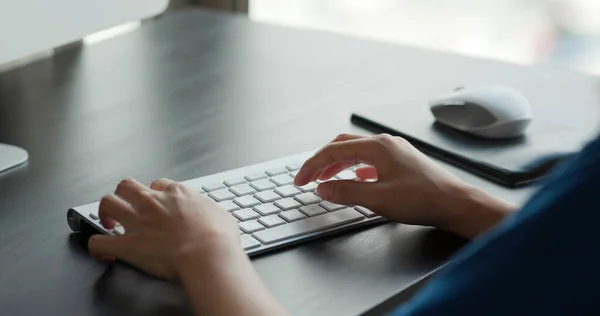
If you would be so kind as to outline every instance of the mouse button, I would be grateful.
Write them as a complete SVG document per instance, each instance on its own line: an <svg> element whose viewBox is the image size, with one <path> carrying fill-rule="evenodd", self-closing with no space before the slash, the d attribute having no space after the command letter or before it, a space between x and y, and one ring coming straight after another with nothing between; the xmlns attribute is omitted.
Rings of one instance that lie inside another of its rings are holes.
<svg viewBox="0 0 600 316"><path fill-rule="evenodd" d="M429 101L429 104L432 108L435 107L451 106L452 105L461 106L465 104L465 100L459 96L455 94L448 94L450 95L445 95L437 97Z"/></svg>
<svg viewBox="0 0 600 316"><path fill-rule="evenodd" d="M532 112L531 105L526 97L521 94L516 93L506 97L508 102L516 106L513 106L514 115L517 115L521 117L530 118L532 117Z"/></svg>

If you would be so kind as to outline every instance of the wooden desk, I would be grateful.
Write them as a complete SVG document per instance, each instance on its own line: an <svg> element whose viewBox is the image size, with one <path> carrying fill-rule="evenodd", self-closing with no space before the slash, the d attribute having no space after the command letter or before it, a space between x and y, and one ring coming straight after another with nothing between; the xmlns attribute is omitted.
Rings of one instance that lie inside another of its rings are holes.
<svg viewBox="0 0 600 316"><path fill-rule="evenodd" d="M21 146L30 151L30 162L0 176L0 308L5 315L167 315L192 313L184 295L177 286L160 282L123 265L108 266L90 259L77 236L71 235L66 222L66 208L97 200L115 187L120 178L131 175L147 183L160 176L183 180L317 148L341 132L366 133L348 123L351 110L392 102L406 108L406 115L422 109L428 97L469 82L501 80L528 85L541 77L559 75L566 84L590 87L587 77L555 69L527 68L342 37L320 32L294 30L249 22L245 17L191 10L162 17L129 34L79 50L67 51L48 59L0 74L0 141ZM277 298L295 315L356 315L387 299L402 300L401 292L436 269L464 243L461 239L432 229L386 223L374 228L314 242L254 259L255 266ZM510 191L453 168L448 167L460 177L498 195L519 203L528 197L532 189Z"/></svg>

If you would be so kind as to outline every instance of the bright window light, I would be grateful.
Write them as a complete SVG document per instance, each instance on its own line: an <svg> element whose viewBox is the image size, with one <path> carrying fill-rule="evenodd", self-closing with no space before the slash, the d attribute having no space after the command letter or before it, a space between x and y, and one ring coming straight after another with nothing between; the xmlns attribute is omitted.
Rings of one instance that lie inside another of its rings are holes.
<svg viewBox="0 0 600 316"><path fill-rule="evenodd" d="M124 34L135 30L141 26L141 21L134 21L136 22L131 22L124 24L105 30L89 35L84 38L84 44L93 44Z"/></svg>

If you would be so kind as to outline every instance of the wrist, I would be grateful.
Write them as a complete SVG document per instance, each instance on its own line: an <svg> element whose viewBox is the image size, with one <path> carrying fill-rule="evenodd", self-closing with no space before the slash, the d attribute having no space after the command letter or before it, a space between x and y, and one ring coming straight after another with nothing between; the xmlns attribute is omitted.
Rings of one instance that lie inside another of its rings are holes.
<svg viewBox="0 0 600 316"><path fill-rule="evenodd" d="M218 238L217 240L209 242L205 240L202 247L195 247L181 251L175 261L175 268L177 277L185 287L185 280L196 278L199 274L215 276L227 269L233 265L249 261L246 255L239 245L239 241L234 239L233 240L222 238Z"/></svg>
<svg viewBox="0 0 600 316"><path fill-rule="evenodd" d="M465 184L452 187L448 192L448 198L444 202L445 207L444 212L447 216L444 222L439 228L456 234L468 239L472 239L487 231L516 210L516 207L479 189Z"/></svg>
<svg viewBox="0 0 600 316"><path fill-rule="evenodd" d="M194 310L197 315L285 315L286 313L271 295L260 279L247 255L239 245L239 238L234 246L231 242L223 241L224 244L212 250L210 254L206 253L200 255L184 256L178 265L178 277L192 304Z"/></svg>

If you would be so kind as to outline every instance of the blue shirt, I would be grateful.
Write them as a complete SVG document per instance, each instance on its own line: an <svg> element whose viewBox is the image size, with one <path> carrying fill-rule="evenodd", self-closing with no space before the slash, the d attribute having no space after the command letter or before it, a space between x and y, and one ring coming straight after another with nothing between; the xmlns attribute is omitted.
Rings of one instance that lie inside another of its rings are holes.
<svg viewBox="0 0 600 316"><path fill-rule="evenodd" d="M474 240L462 250L408 302L394 312L393 316L434 315L598 315L600 311L600 139L596 139L585 147L576 157L560 166L545 186L531 198L521 210L505 220L491 231Z"/></svg>

